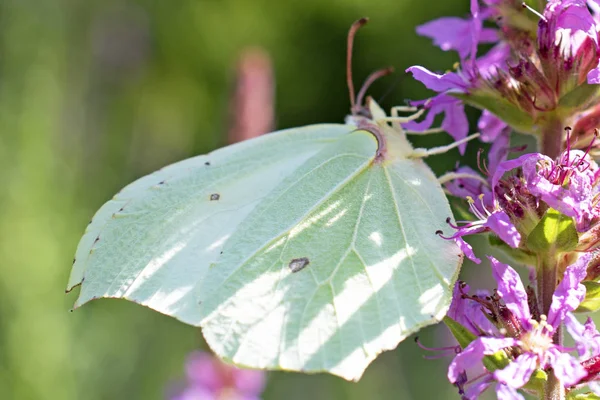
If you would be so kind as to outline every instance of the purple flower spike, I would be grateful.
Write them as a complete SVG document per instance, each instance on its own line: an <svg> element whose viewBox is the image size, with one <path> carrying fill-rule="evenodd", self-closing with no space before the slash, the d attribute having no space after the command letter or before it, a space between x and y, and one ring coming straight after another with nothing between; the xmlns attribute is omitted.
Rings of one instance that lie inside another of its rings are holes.
<svg viewBox="0 0 600 400"><path fill-rule="evenodd" d="M585 297L586 290L584 285L580 283L585 277L587 272L587 266L592 257L592 253L583 253L575 263L567 267L563 278L553 294L552 301L548 315L548 322L556 329L563 321L567 313L576 309Z"/></svg>
<svg viewBox="0 0 600 400"><path fill-rule="evenodd" d="M488 258L491 262L493 275L498 284L498 293L505 303L507 307L524 327L530 327L531 314L529 308L527 294L519 275L513 268L506 264L500 262L490 255Z"/></svg>
<svg viewBox="0 0 600 400"><path fill-rule="evenodd" d="M227 397L242 400L259 400L265 385L265 375L263 371L251 370L243 370L224 364L209 354L199 351L191 353L186 364L187 385L172 396L170 396L171 400L210 400Z"/></svg>

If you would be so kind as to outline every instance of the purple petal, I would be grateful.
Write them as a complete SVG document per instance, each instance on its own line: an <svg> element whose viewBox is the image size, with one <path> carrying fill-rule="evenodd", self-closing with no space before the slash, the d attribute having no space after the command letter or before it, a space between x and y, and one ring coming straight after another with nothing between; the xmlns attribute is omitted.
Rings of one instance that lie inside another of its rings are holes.
<svg viewBox="0 0 600 400"><path fill-rule="evenodd" d="M454 89L464 90L466 87L464 80L457 74L453 72L449 72L443 75L436 74L420 66L412 66L405 71L412 73L414 78L424 84L428 89L433 90L439 93Z"/></svg>
<svg viewBox="0 0 600 400"><path fill-rule="evenodd" d="M479 335L483 332L492 335L496 330L494 326L481 310L481 305L475 301L469 298L463 298L463 293L466 294L469 292L469 285L457 281L454 287L452 301L447 315L471 331L474 335ZM487 291L477 291L477 297L484 298L490 295Z"/></svg>
<svg viewBox="0 0 600 400"><path fill-rule="evenodd" d="M591 199L594 180L593 172L598 168L593 160L584 158L584 152L577 150L562 154L560 162L561 166L570 170L569 185L564 187L560 182L549 181L556 172L556 163L548 157L541 155L524 161L522 165L523 174L526 181L528 190L534 195L538 196L551 207L566 215L576 219L578 230L582 231L587 227L586 225L592 217L594 207ZM589 168L581 171L571 164L577 158L581 159L589 164Z"/></svg>
<svg viewBox="0 0 600 400"><path fill-rule="evenodd" d="M494 377L500 382L513 388L520 388L528 382L533 372L537 367L537 363L538 357L532 353L524 353L519 356L513 361L508 364L504 369L494 371Z"/></svg>
<svg viewBox="0 0 600 400"><path fill-rule="evenodd" d="M489 171L496 171L499 164L505 161L507 157L509 150L510 134L511 128L505 128L493 141L488 154L488 167L487 165Z"/></svg>
<svg viewBox="0 0 600 400"><path fill-rule="evenodd" d="M599 396L600 396L600 382L589 382L588 385L589 389L595 394Z"/></svg>
<svg viewBox="0 0 600 400"><path fill-rule="evenodd" d="M264 390L265 384L265 372L257 370L239 369L235 369L232 373L234 379L235 387L239 391L246 395L250 395L255 396L260 394Z"/></svg>
<svg viewBox="0 0 600 400"><path fill-rule="evenodd" d="M567 330L574 340L579 356L589 358L600 354L600 334L597 330L593 321L589 316L585 324L580 323L573 314L567 313L564 319L564 323Z"/></svg>
<svg viewBox="0 0 600 400"><path fill-rule="evenodd" d="M446 105L444 110L445 112L445 117L442 123L441 127L453 137L457 141L458 141L467 137L469 126L468 120L465 112L463 103L457 100L457 101ZM458 148L461 155L464 155L467 143L461 143Z"/></svg>
<svg viewBox="0 0 600 400"><path fill-rule="evenodd" d="M484 110L481 116L478 121L478 127L480 134L481 132L480 140L484 142L489 143L494 142L497 137L504 131L507 126L505 122L488 111Z"/></svg>
<svg viewBox="0 0 600 400"><path fill-rule="evenodd" d="M498 400L526 400L522 395L518 393L517 389L499 383L496 387L496 394Z"/></svg>
<svg viewBox="0 0 600 400"><path fill-rule="evenodd" d="M539 159L542 155L535 153L529 153L512 160L508 160L500 163L494 173L492 180L492 187L495 188L500 180L506 172L516 168L520 167L527 161L531 159Z"/></svg>
<svg viewBox="0 0 600 400"><path fill-rule="evenodd" d="M509 266L498 261L493 256L488 256L492 264L492 269L493 275L498 284L498 293L505 302L506 306L521 323L527 328L530 324L531 316L527 298L527 294L519 275L514 269Z"/></svg>
<svg viewBox="0 0 600 400"><path fill-rule="evenodd" d="M580 282L585 278L587 271L587 266L592 257L592 253L584 253L577 261L566 269L563 278L555 290L548 315L548 322L556 329L561 323L565 317L566 313L576 309L585 297L586 289Z"/></svg>
<svg viewBox="0 0 600 400"><path fill-rule="evenodd" d="M185 388L182 392L168 398L171 400L213 400L217 398L217 394L210 391L200 386L192 386Z"/></svg>
<svg viewBox="0 0 600 400"><path fill-rule="evenodd" d="M558 379L566 386L571 386L576 384L587 375L585 368L579 363L577 359L567 353L563 353L556 347L548 350L548 354L550 359L550 363Z"/></svg>
<svg viewBox="0 0 600 400"><path fill-rule="evenodd" d="M481 264L481 259L477 258L474 253L471 245L465 241L460 237L459 237L454 238L454 239L456 243L467 258L477 264Z"/></svg>
<svg viewBox="0 0 600 400"><path fill-rule="evenodd" d="M544 17L548 20L548 24L554 27L555 31L553 37L561 36L561 40L567 42L560 45L572 49L574 54L588 37L597 44L597 37L595 21L588 9L585 1L581 0L550 0L547 4L544 13ZM540 30L542 30L542 21L540 21Z"/></svg>
<svg viewBox="0 0 600 400"><path fill-rule="evenodd" d="M219 368L218 361L213 358L210 354L200 351L196 351L189 354L186 364L186 373L189 381L199 386L201 386L211 391L219 390L221 388L225 385L222 374Z"/></svg>
<svg viewBox="0 0 600 400"><path fill-rule="evenodd" d="M600 84L600 66L597 67L589 71L587 75L587 83L590 84Z"/></svg>
<svg viewBox="0 0 600 400"><path fill-rule="evenodd" d="M487 222L483 225L488 227L502 239L507 244L514 248L518 248L521 238L520 234L510 220L507 214L503 211L496 211L488 217Z"/></svg>
<svg viewBox="0 0 600 400"><path fill-rule="evenodd" d="M423 131L429 129L433 124L435 116L445 111L445 105L448 103L459 101L458 100L449 96L441 94L432 98L419 101L412 101L410 105L416 106L420 106L428 110L424 119L421 122L413 121L403 124L404 129L416 131Z"/></svg>
<svg viewBox="0 0 600 400"><path fill-rule="evenodd" d="M485 355L491 355L500 350L512 346L517 345L518 341L513 338L505 338L479 337L468 345L462 352L455 356L449 367L448 374L448 378L453 384L457 380L462 372L479 364Z"/></svg>
<svg viewBox="0 0 600 400"><path fill-rule="evenodd" d="M444 118L441 127L451 135L455 140L459 140L465 138L468 132L468 121L464 110L464 106L460 100L444 94L440 94L424 102L412 102L413 105L421 104L429 110L424 120L419 122L413 121L402 125L406 129L416 131L422 131L430 128L434 121L435 116L444 112ZM459 151L463 154L466 147L466 143L459 145Z"/></svg>
<svg viewBox="0 0 600 400"><path fill-rule="evenodd" d="M489 189L485 187L484 183L478 179L464 178L457 178L445 184L445 188L453 195L457 197L464 198L470 197L477 198L482 193L489 192ZM469 167L464 166L456 170L456 173L468 174L478 177L479 173Z"/></svg>
<svg viewBox="0 0 600 400"><path fill-rule="evenodd" d="M417 27L416 30L419 35L431 38L436 46L445 51L453 50L457 51L461 59L465 59L471 52L472 48L474 21L470 19L464 19L456 17L444 17L426 23ZM492 43L498 40L497 30L486 28L480 32L478 40L481 43Z"/></svg>
<svg viewBox="0 0 600 400"><path fill-rule="evenodd" d="M469 388L465 392L464 396L465 400L477 400L482 393L494 382L491 375L487 375L487 376L478 381L473 382Z"/></svg>
<svg viewBox="0 0 600 400"><path fill-rule="evenodd" d="M476 61L476 69L483 79L489 79L495 75L501 67L506 66L511 54L511 47L505 42L501 42L490 50L483 56L478 58Z"/></svg>

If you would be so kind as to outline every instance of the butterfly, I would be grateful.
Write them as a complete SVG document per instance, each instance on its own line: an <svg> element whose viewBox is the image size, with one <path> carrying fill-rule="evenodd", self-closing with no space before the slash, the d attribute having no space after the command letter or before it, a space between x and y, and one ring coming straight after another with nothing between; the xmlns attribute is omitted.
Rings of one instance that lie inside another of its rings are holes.
<svg viewBox="0 0 600 400"><path fill-rule="evenodd" d="M401 340L423 327L440 321L447 312L463 256L457 246L435 235L452 213L439 181L422 158L456 146L459 142L441 149L413 149L400 123L419 116L401 117L397 114L410 108L396 107L389 118L372 99L362 106L363 89L355 101L351 85L352 115L344 124L320 124L274 132L171 165L131 183L100 208L88 226L78 246L67 290L82 285L75 307L99 297L127 299L201 328L211 349L224 360L245 367L312 372L328 372L350 380L358 380L370 362L382 351L395 348ZM349 35L349 55L354 31L365 21L358 21ZM378 71L371 80L386 73Z"/></svg>

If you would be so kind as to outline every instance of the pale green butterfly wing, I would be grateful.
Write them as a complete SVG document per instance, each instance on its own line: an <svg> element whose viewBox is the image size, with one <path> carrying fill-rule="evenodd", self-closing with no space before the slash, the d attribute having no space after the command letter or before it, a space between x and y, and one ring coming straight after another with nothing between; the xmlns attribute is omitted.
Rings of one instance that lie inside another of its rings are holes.
<svg viewBox="0 0 600 400"><path fill-rule="evenodd" d="M447 201L436 178L422 161L399 158L390 161L374 162L377 141L367 131L357 131L326 147L285 179L239 226L223 248L223 254L208 271L202 287L202 326L204 335L212 349L222 358L241 366L311 372L326 371L351 380L357 380L371 361L383 350L395 348L401 340L422 327L440 320L446 313L462 257L456 246L436 236L435 232L451 214Z"/></svg>
<svg viewBox="0 0 600 400"><path fill-rule="evenodd" d="M75 307L99 297L124 298L144 305L188 323L197 323L199 319L199 284L210 264L216 261L224 244L240 222L288 176L325 147L352 131L353 127L345 125L324 124L282 131L220 149L210 154L181 161L142 178L127 186L97 212L88 226L78 246L67 290L83 283Z"/></svg>
<svg viewBox="0 0 600 400"><path fill-rule="evenodd" d="M76 306L98 297L126 298L194 325L201 325L211 347L223 358L248 367L331 372L347 379L358 379L370 361L381 351L395 347L406 336L424 326L440 320L447 310L461 259L457 247L433 234L452 213L439 184L424 162L405 158L412 150L401 133L387 137L399 152L388 160L375 159L379 145L373 134L347 125L318 125L271 134L175 164L130 184L96 213L79 245L68 289L83 283Z"/></svg>

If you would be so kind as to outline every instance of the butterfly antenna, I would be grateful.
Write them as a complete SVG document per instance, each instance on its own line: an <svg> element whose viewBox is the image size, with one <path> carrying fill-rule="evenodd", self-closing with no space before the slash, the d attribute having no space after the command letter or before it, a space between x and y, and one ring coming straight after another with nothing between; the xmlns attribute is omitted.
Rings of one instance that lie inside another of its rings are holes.
<svg viewBox="0 0 600 400"><path fill-rule="evenodd" d="M402 79L402 76L398 76L395 80L392 85L390 85L384 94L380 96L378 100L377 99L377 103L381 104L385 98L390 95L395 88L399 85Z"/></svg>
<svg viewBox="0 0 600 400"><path fill-rule="evenodd" d="M354 112L356 104L355 90L352 77L352 59L354 39L358 30L368 22L368 18L364 17L356 21L351 25L347 38L347 53L346 66L347 84L349 92L350 102L352 114Z"/></svg>
<svg viewBox="0 0 600 400"><path fill-rule="evenodd" d="M395 71L393 67L388 67L383 69L375 71L368 76L360 90L356 99L356 103L360 108L362 103L367 91L372 84L378 79L391 74Z"/></svg>

